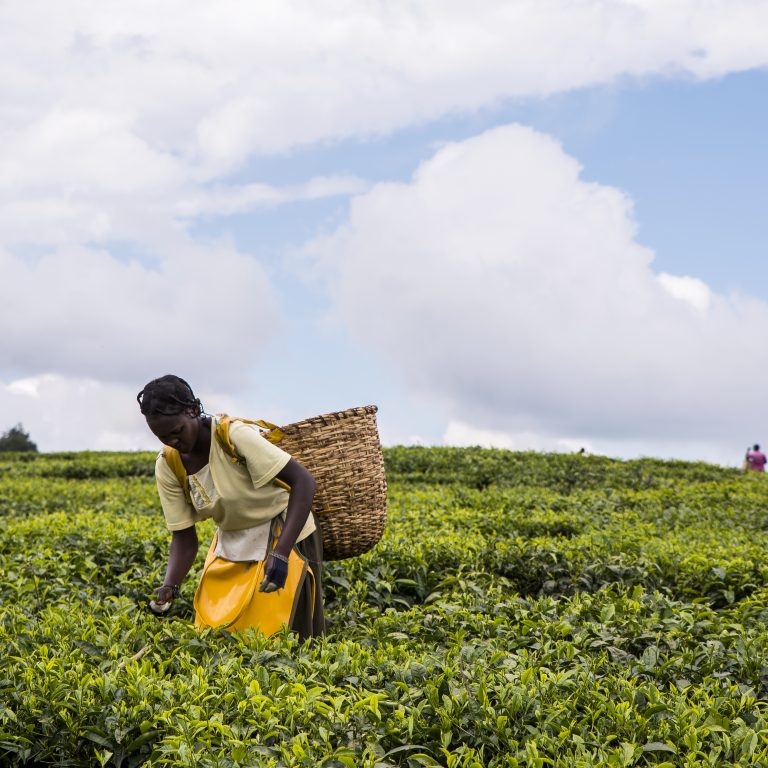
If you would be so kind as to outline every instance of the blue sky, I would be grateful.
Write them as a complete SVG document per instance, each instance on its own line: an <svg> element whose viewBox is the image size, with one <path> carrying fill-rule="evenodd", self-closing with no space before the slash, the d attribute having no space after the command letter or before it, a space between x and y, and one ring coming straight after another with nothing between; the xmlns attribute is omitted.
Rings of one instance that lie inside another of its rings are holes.
<svg viewBox="0 0 768 768"><path fill-rule="evenodd" d="M761 329L768 320L765 205L767 171L768 2L618 2L577 3L486 0L476 8L430 1L398 9L292 1L279 4L229 0L226 14L211 14L212 4L169 4L154 15L111 2L51 7L39 1L0 12L2 118L0 247L6 334L0 346L0 430L22 420L44 450L152 448L132 396L149 377L172 371L188 377L210 408L282 421L376 401L383 441L491 445L534 450L588 450L620 456L648 454L738 463L744 445L763 437ZM28 46L24 32L32 18L43 18L36 46Z"/></svg>

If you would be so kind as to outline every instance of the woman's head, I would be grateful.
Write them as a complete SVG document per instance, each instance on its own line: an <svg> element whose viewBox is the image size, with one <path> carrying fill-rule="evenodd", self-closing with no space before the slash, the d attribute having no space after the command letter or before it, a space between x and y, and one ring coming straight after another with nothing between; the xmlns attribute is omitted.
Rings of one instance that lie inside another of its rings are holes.
<svg viewBox="0 0 768 768"><path fill-rule="evenodd" d="M137 396L137 401L151 431L165 444L178 449L182 453L190 452L196 444L199 436L200 417L203 412L203 406L186 381L175 375L166 375L149 382Z"/></svg>
<svg viewBox="0 0 768 768"><path fill-rule="evenodd" d="M178 376L169 374L150 381L137 396L141 411L144 416L163 415L169 416L189 412L199 416L204 410L201 402L194 394L189 384Z"/></svg>

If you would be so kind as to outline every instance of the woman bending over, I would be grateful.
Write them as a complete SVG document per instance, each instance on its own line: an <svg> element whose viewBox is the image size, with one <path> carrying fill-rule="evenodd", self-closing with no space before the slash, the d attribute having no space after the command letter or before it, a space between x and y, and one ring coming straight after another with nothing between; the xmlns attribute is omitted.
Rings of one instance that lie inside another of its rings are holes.
<svg viewBox="0 0 768 768"><path fill-rule="evenodd" d="M321 574L322 540L310 510L316 485L310 472L279 447L269 442L255 426L235 420L229 422L229 451L221 438L221 418L207 415L187 382L171 374L150 381L136 397L148 426L166 447L156 460L155 477L166 524L172 535L164 584L156 592L155 606L172 602L195 560L198 549L197 522L211 517L218 525L195 598L196 626L219 625L242 629L250 625L269 635L285 623L303 639L324 633ZM258 588L252 580L258 576Z"/></svg>

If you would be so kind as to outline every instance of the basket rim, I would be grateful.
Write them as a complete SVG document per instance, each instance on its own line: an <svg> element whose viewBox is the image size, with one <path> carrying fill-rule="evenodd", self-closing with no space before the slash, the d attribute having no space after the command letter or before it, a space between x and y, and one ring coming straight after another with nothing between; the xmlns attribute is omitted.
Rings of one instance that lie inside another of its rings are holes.
<svg viewBox="0 0 768 768"><path fill-rule="evenodd" d="M343 419L367 415L375 415L378 410L378 405L370 404L372 405L360 406L313 416L294 422L280 426L280 430L286 430L306 424L311 424L319 422L324 423L343 420Z"/></svg>

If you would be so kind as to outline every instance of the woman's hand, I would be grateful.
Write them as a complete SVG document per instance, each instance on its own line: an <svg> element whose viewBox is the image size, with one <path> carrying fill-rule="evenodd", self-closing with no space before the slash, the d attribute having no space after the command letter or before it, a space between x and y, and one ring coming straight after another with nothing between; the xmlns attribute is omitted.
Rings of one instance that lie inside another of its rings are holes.
<svg viewBox="0 0 768 768"><path fill-rule="evenodd" d="M272 592L283 588L287 577L289 557L297 538L308 518L315 491L315 481L311 473L292 457L284 468L277 474L277 478L290 486L289 498L284 523L274 550L269 553L265 563L265 576L259 588L260 592Z"/></svg>
<svg viewBox="0 0 768 768"><path fill-rule="evenodd" d="M172 532L172 536L169 553L169 559L165 577L165 583L156 590L156 598L149 603L150 610L156 615L162 615L168 611L174 598L178 597L179 591L179 586L189 571L194 561L198 548L198 540L195 526Z"/></svg>
<svg viewBox="0 0 768 768"><path fill-rule="evenodd" d="M155 599L150 601L149 608L152 613L157 616L163 615L169 611L173 601L179 595L179 587L171 585L164 585L156 590Z"/></svg>
<svg viewBox="0 0 768 768"><path fill-rule="evenodd" d="M163 585L156 590L156 603L160 604L172 602L174 598L178 596L179 589L178 586L167 585Z"/></svg>
<svg viewBox="0 0 768 768"><path fill-rule="evenodd" d="M264 578L259 587L259 591L267 593L279 590L285 586L288 570L288 563L286 559L272 551L268 556L265 563L265 573Z"/></svg>

